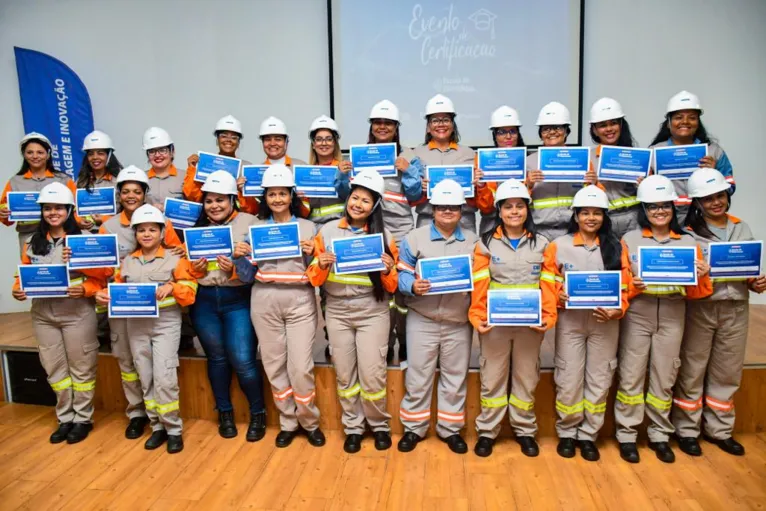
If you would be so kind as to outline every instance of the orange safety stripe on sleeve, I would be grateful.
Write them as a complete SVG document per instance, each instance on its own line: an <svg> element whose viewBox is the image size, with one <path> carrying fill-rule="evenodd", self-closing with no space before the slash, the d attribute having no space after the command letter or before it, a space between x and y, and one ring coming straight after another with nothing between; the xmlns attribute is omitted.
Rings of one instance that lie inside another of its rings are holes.
<svg viewBox="0 0 766 511"><path fill-rule="evenodd" d="M174 282L171 282L173 289L173 296L180 307L187 306L194 304L196 296L196 289L187 285L177 283L181 280L196 282L195 273L189 260L184 258L179 261L173 273Z"/></svg>
<svg viewBox="0 0 766 511"><path fill-rule="evenodd" d="M622 244L621 259L621 278L622 282L621 297L621 314L618 318L622 318L627 311L629 306L630 291L633 286L632 279L632 272L628 253L624 244Z"/></svg>
<svg viewBox="0 0 766 511"><path fill-rule="evenodd" d="M325 283L329 275L331 267L329 265L327 269L321 269L317 261L315 265L313 261L306 270L306 274L312 286L319 287ZM325 252L325 246L322 234L318 233L314 238L314 251L313 255L316 260Z"/></svg>
<svg viewBox="0 0 766 511"><path fill-rule="evenodd" d="M562 286L561 279L556 279L552 282L546 279L540 279L542 307L542 319L546 326L546 330L553 328L557 320L559 296ZM544 252L543 265L541 273L547 273L558 277L563 278L557 264L557 246L555 242L551 242L546 248Z"/></svg>
<svg viewBox="0 0 766 511"><path fill-rule="evenodd" d="M471 294L471 301L468 313L469 322L477 329L483 322L487 321L487 294L491 279L491 278L484 278L474 282L474 289ZM490 262L490 255L483 252L478 242L474 249L472 275L489 268Z"/></svg>

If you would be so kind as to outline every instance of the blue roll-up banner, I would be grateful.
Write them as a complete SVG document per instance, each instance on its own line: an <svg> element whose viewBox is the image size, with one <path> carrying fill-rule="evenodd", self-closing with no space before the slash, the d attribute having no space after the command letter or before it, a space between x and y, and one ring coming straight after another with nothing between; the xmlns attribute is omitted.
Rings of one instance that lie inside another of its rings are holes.
<svg viewBox="0 0 766 511"><path fill-rule="evenodd" d="M94 129L93 115L90 98L86 87L74 71L62 62L46 54L32 50L14 47L19 86L20 97L25 133L37 132L46 136L52 142L51 154L55 168L66 173L76 180L84 154L81 150L84 137Z"/></svg>

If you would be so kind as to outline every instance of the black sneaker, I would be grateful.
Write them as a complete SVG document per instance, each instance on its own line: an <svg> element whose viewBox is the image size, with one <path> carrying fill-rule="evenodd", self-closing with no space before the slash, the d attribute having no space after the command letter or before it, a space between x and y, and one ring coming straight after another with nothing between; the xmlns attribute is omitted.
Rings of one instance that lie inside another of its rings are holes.
<svg viewBox="0 0 766 511"><path fill-rule="evenodd" d="M358 434L350 434L346 436L344 444L344 450L346 453L353 454L359 452L361 449L362 435Z"/></svg>
<svg viewBox="0 0 766 511"><path fill-rule="evenodd" d="M63 442L67 439L68 434L69 434L75 425L71 422L65 423L59 423L57 430L52 433L49 439L50 443L57 444Z"/></svg>
<svg viewBox="0 0 766 511"><path fill-rule="evenodd" d="M168 440L168 436L166 431L163 429L159 430L153 431L149 439L146 441L144 446L146 450L153 450L159 447Z"/></svg>
<svg viewBox="0 0 766 511"><path fill-rule="evenodd" d="M493 447L495 440L488 437L480 436L476 444L474 449L474 453L478 456L483 457L487 457L491 455L493 451Z"/></svg>
<svg viewBox="0 0 766 511"><path fill-rule="evenodd" d="M149 423L148 417L137 417L131 418L127 427L125 431L125 437L128 439L137 439L143 436L145 428Z"/></svg>
<svg viewBox="0 0 766 511"><path fill-rule="evenodd" d="M266 431L266 415L264 411L259 413L252 414L246 435L246 440L249 442L255 442L264 438Z"/></svg>
<svg viewBox="0 0 766 511"><path fill-rule="evenodd" d="M621 458L626 461L630 463L639 463L640 459L639 452L638 454L637 446L635 442L628 442L624 443L619 443L619 449Z"/></svg>
<svg viewBox="0 0 766 511"><path fill-rule="evenodd" d="M409 452L413 451L422 438L413 432L406 432L403 436L398 443L398 450L401 452Z"/></svg>
<svg viewBox="0 0 766 511"><path fill-rule="evenodd" d="M68 434L66 438L68 444L74 444L79 442L85 439L93 428L92 423L86 422L84 423L75 423L72 429Z"/></svg>
<svg viewBox="0 0 766 511"><path fill-rule="evenodd" d="M224 412L219 412L219 422L218 431L220 436L224 438L232 438L236 437L238 433L234 419L232 411L226 411Z"/></svg>

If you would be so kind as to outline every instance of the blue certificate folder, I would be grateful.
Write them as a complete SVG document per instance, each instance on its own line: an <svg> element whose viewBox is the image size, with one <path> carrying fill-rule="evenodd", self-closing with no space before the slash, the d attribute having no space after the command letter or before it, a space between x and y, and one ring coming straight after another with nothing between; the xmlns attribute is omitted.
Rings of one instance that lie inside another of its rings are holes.
<svg viewBox="0 0 766 511"><path fill-rule="evenodd" d="M742 242L721 242L709 244L709 254L710 274L711 278L739 278L744 279L758 277L761 273L761 261L763 245L763 241L744 241Z"/></svg>
<svg viewBox="0 0 766 511"><path fill-rule="evenodd" d="M137 283L138 284L126 283L109 283L108 288L109 299L108 314L108 318L129 318L144 317L155 318L159 317L159 312L158 303L156 298L157 284Z"/></svg>
<svg viewBox="0 0 766 511"><path fill-rule="evenodd" d="M169 197L165 199L164 210L165 217L176 227L180 228L193 227L196 223L203 209L203 205L200 203L176 199Z"/></svg>
<svg viewBox="0 0 766 511"><path fill-rule="evenodd" d="M243 192L243 196L256 196L260 197L263 193L263 189L261 185L264 174L269 165L247 165L242 167L243 178L245 176L245 183Z"/></svg>
<svg viewBox="0 0 766 511"><path fill-rule="evenodd" d="M71 249L71 255L68 263L69 269L119 267L119 253L117 236L112 234L106 234L104 235L70 235L65 238L66 245Z"/></svg>
<svg viewBox="0 0 766 511"><path fill-rule="evenodd" d="M695 264L697 247L638 247L638 258L639 276L645 284L656 285L697 285L697 273Z"/></svg>
<svg viewBox="0 0 766 511"><path fill-rule="evenodd" d="M335 273L339 275L382 271L386 269L382 261L382 255L384 250L382 233L333 239L331 243L331 250L336 256Z"/></svg>
<svg viewBox="0 0 766 511"><path fill-rule="evenodd" d="M699 160L707 156L708 144L691 144L693 145L666 146L653 148L655 168L658 174L663 175L671 180L684 179L688 179L693 172L699 168Z"/></svg>
<svg viewBox="0 0 766 511"><path fill-rule="evenodd" d="M647 176L651 165L652 149L626 147L608 146L602 146L599 161L598 175L599 180L608 181L626 182L635 184L637 179Z"/></svg>
<svg viewBox="0 0 766 511"><path fill-rule="evenodd" d="M462 186L466 198L474 198L473 173L473 165L454 165L450 166L426 166L426 179L428 179L427 198L430 199L433 187L441 181L445 179L451 179L457 182Z"/></svg>
<svg viewBox="0 0 766 511"><path fill-rule="evenodd" d="M34 298L59 298L68 296L67 289L70 285L69 274L69 270L65 264L53 264L51 265L19 265L18 269L20 280L21 289L26 293L27 297Z"/></svg>
<svg viewBox="0 0 766 511"><path fill-rule="evenodd" d="M233 249L232 231L230 226L215 226L213 227L207 227L189 228L184 230L185 238L189 259L192 260L204 258L209 259L215 259L218 255L231 256Z"/></svg>
<svg viewBox="0 0 766 511"><path fill-rule="evenodd" d="M594 309L598 307L605 308L621 308L621 271L567 271L565 275L566 293L569 297L566 304L566 309Z"/></svg>
<svg viewBox="0 0 766 511"><path fill-rule="evenodd" d="M395 168L395 161L397 157L397 148L395 143L383 143L385 144L353 145L350 146L350 160L353 166L353 175L365 169L372 169L376 171L383 177L394 177L398 174Z"/></svg>
<svg viewBox="0 0 766 511"><path fill-rule="evenodd" d="M542 322L541 293L540 289L498 289L488 291L487 303L488 319L488 324L492 326L541 326Z"/></svg>
<svg viewBox="0 0 766 511"><path fill-rule="evenodd" d="M31 221L35 222L41 220L41 205L36 202L39 196L39 192L8 192L7 197L7 205L10 212L9 221Z"/></svg>
<svg viewBox="0 0 766 511"><path fill-rule="evenodd" d="M211 173L220 170L224 170L231 174L235 179L239 177L239 170L241 166L241 160L239 159L201 151L198 153L199 159L196 167L196 171L194 180L200 182L204 182Z"/></svg>
<svg viewBox="0 0 766 511"><path fill-rule="evenodd" d="M107 215L116 215L116 196L114 187L101 187L93 188L90 192L86 189L76 189L76 208L78 215L83 216L96 214Z"/></svg>
<svg viewBox="0 0 766 511"><path fill-rule="evenodd" d="M586 173L590 167L590 147L540 147L538 155L539 169L543 172L545 181L552 182L583 182Z"/></svg>
<svg viewBox="0 0 766 511"><path fill-rule="evenodd" d="M522 147L518 148L504 148L478 149L478 167L484 174L480 182L504 181L512 178L522 181L526 178L526 148Z"/></svg>
<svg viewBox="0 0 766 511"><path fill-rule="evenodd" d="M299 257L302 253L300 242L299 224L296 222L290 222L280 224L274 223L255 225L249 228L252 251L252 258L255 260L268 260Z"/></svg>
<svg viewBox="0 0 766 511"><path fill-rule="evenodd" d="M452 256L420 259L417 263L417 275L422 279L427 280L431 283L431 288L427 294L431 295L452 293L469 292L473 290L472 270L471 255L460 255L458 256Z"/></svg>
<svg viewBox="0 0 766 511"><path fill-rule="evenodd" d="M335 185L335 179L339 169L335 166L322 166L294 165L293 170L295 180L296 190L304 193L306 197L313 198L337 198L338 194Z"/></svg>

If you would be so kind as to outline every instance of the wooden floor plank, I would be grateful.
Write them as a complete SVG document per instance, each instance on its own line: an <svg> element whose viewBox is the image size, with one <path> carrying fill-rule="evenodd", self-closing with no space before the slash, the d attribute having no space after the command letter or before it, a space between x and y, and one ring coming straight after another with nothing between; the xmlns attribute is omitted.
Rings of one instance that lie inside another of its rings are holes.
<svg viewBox="0 0 766 511"><path fill-rule="evenodd" d="M381 489L380 483L385 472L387 460L382 458L356 457L351 456L345 462L339 486L334 496L330 507L331 511L352 511L360 509L373 509L379 500Z"/></svg>
<svg viewBox="0 0 766 511"><path fill-rule="evenodd" d="M265 466L263 471L251 487L250 491L242 503L241 509L283 509L290 498L305 468L309 458L308 450L317 449L307 443L305 436L297 436L288 448L275 449Z"/></svg>
<svg viewBox="0 0 766 511"><path fill-rule="evenodd" d="M40 492L45 487L47 483L40 481L28 481L17 479L6 485L0 492L0 510L6 511L10 511L18 509L25 505L29 500Z"/></svg>
<svg viewBox="0 0 766 511"><path fill-rule="evenodd" d="M291 496L308 500L314 498L329 500L333 498L341 482L341 477L344 471L344 466L350 458L343 450L344 435L340 432L332 431L327 433L327 444L322 449L311 449L307 451L308 457L306 467L303 471ZM354 454L353 458L361 457Z"/></svg>

